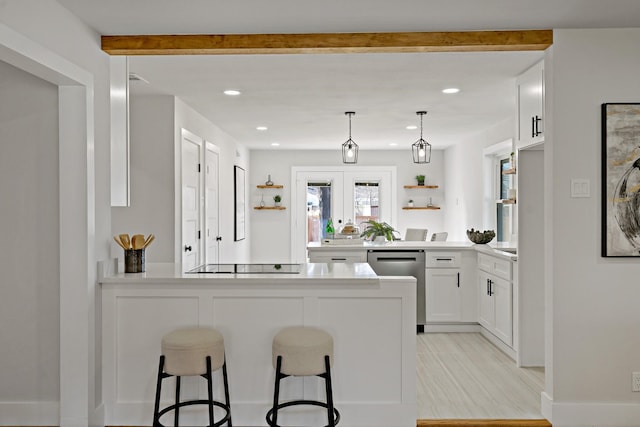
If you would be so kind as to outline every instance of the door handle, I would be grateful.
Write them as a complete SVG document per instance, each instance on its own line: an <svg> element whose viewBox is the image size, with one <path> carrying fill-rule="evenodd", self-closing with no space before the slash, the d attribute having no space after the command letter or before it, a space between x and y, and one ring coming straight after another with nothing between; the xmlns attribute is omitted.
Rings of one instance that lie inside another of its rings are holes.
<svg viewBox="0 0 640 427"><path fill-rule="evenodd" d="M186 252L190 252L192 251L192 247L190 246L185 245L184 250Z"/></svg>

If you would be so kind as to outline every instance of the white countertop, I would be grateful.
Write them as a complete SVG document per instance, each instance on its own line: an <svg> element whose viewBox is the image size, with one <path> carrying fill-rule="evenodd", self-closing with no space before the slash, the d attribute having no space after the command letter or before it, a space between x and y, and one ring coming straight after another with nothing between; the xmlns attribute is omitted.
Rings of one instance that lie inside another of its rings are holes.
<svg viewBox="0 0 640 427"><path fill-rule="evenodd" d="M348 280L350 284L364 283L369 284L378 283L379 279L368 263L355 263L351 264L337 263L313 263L301 264L301 273L293 274L286 273L280 274L276 273L258 274L206 273L183 273L177 264L169 263L146 263L145 273L127 273L119 272L115 266L105 261L101 268L98 279L100 283L186 283L194 284L201 283L222 283L231 281L236 282L241 278L243 282L257 284L272 284L276 282L280 284L293 283L301 280L326 283L343 283Z"/></svg>
<svg viewBox="0 0 640 427"><path fill-rule="evenodd" d="M329 252L346 250L347 251L378 249L391 249L395 250L410 249L420 249L436 251L439 250L472 250L508 259L513 261L517 261L517 255L506 251L507 250L516 250L518 245L508 242L492 242L488 244L475 244L471 242L447 242L415 241L398 241L378 243L366 241L351 245L347 244L332 245L328 244L324 245L318 242L313 242L308 244L307 249L315 251L325 251Z"/></svg>

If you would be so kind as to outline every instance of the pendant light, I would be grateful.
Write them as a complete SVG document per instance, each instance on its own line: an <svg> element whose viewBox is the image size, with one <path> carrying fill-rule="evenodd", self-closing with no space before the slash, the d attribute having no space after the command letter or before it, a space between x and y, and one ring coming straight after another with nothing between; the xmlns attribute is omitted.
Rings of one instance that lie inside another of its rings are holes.
<svg viewBox="0 0 640 427"><path fill-rule="evenodd" d="M358 152L359 148L357 144L352 140L351 135L351 116L356 114L354 112L345 112L345 115L349 116L349 138L346 142L342 144L342 153L343 163L348 164L353 164L357 163Z"/></svg>
<svg viewBox="0 0 640 427"><path fill-rule="evenodd" d="M415 113L420 116L420 139L412 144L412 148L413 162L420 164L430 163L431 151L431 146L428 142L423 139L423 116L428 113L425 111L419 111Z"/></svg>

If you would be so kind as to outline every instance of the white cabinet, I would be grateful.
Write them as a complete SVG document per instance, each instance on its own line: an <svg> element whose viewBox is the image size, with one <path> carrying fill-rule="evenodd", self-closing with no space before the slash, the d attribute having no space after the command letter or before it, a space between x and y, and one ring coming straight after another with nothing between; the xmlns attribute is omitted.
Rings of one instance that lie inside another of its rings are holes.
<svg viewBox="0 0 640 427"><path fill-rule="evenodd" d="M475 264L475 253L468 251L426 251L426 273L425 277L426 285L425 299L426 315L426 321L430 323L443 322L475 322L477 317L476 294L473 278L473 271Z"/></svg>
<svg viewBox="0 0 640 427"><path fill-rule="evenodd" d="M512 268L511 261L483 254L478 254L478 280L477 284L478 294L478 321L483 327L509 346L513 346L513 299Z"/></svg>
<svg viewBox="0 0 640 427"><path fill-rule="evenodd" d="M457 268L446 268L440 269L435 268L426 270L426 318L427 322L438 322L461 321L461 300L460 277L461 271Z"/></svg>
<svg viewBox="0 0 640 427"><path fill-rule="evenodd" d="M518 109L517 120L518 120L517 127L518 131L516 147L519 149L544 142L544 74L543 61L540 61L517 78L516 82L517 86L517 101Z"/></svg>
<svg viewBox="0 0 640 427"><path fill-rule="evenodd" d="M367 257L366 250L323 250L313 250L309 249L309 261L312 263L352 263L367 262Z"/></svg>

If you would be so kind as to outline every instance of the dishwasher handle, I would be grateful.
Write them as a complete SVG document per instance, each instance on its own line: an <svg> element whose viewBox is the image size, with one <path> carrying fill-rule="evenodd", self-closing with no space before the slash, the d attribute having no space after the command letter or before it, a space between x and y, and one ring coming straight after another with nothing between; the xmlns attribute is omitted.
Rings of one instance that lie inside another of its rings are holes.
<svg viewBox="0 0 640 427"><path fill-rule="evenodd" d="M419 262L419 259L415 257L378 257L374 259L378 262Z"/></svg>

